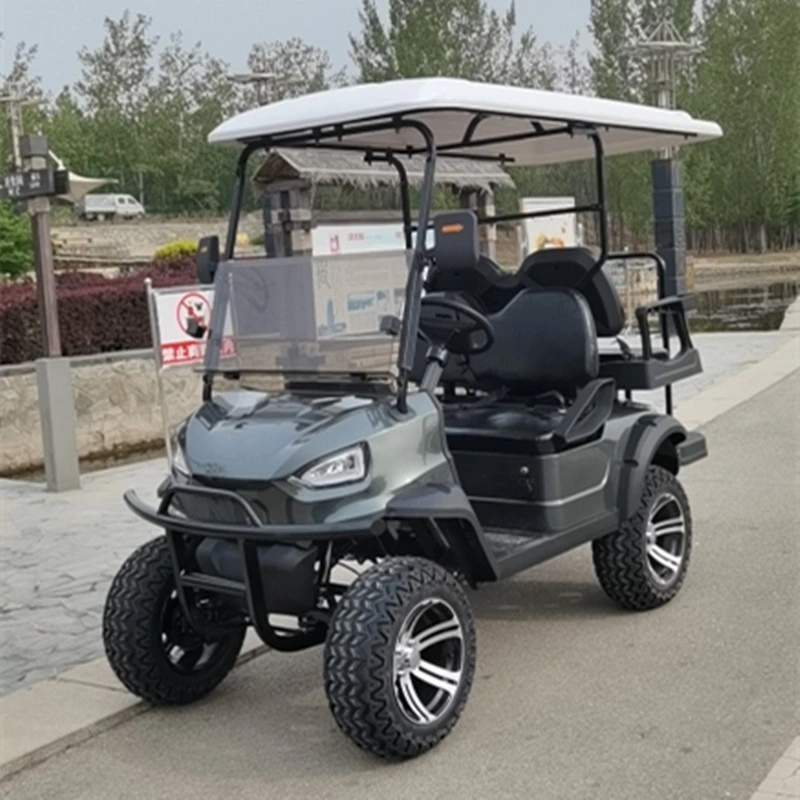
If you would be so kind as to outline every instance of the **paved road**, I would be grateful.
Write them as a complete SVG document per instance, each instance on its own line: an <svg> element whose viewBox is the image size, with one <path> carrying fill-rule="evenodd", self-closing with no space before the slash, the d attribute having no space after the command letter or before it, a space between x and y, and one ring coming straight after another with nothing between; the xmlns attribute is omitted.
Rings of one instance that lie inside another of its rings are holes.
<svg viewBox="0 0 800 800"><path fill-rule="evenodd" d="M677 601L660 611L638 615L619 612L604 599L593 578L586 547L507 583L484 588L473 597L478 617L479 668L470 703L454 733L434 752L412 763L388 766L357 751L336 730L325 704L319 650L295 655L268 654L237 670L213 696L190 708L151 711L0 785L1 798L161 798L166 797L307 798L506 798L650 800L746 800L800 729L799 548L800 512L800 371L706 427L713 455L686 473L685 480L694 504L696 546L689 579Z"/></svg>
<svg viewBox="0 0 800 800"><path fill-rule="evenodd" d="M120 498L125 489L136 488L142 496L151 498L165 471L164 460L160 459L84 475L82 490L55 495L44 494L41 485L0 480L0 641L0 696L41 679L51 677L73 665L102 655L100 624L102 608L110 580L126 556L156 533L128 511ZM763 359L793 337L783 332L700 334L695 338L704 360L705 372L675 386L679 418L681 404L709 386ZM636 395L661 407L663 403L663 391Z"/></svg>

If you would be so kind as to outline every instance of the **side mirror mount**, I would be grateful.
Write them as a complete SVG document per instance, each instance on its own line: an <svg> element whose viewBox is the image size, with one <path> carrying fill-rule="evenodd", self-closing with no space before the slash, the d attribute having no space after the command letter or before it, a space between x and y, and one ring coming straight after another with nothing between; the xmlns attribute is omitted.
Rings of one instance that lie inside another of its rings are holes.
<svg viewBox="0 0 800 800"><path fill-rule="evenodd" d="M196 273L199 282L203 284L213 284L215 274L219 261L219 237L215 235L202 238L199 242L196 254Z"/></svg>
<svg viewBox="0 0 800 800"><path fill-rule="evenodd" d="M398 317L391 315L386 315L381 318L379 327L379 331L384 334L394 337L398 337L402 329L402 322Z"/></svg>

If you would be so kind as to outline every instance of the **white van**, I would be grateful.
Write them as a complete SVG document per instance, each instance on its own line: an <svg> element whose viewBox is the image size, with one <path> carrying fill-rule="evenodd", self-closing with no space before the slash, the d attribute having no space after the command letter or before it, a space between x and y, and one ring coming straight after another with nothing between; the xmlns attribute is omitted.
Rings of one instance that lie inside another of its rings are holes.
<svg viewBox="0 0 800 800"><path fill-rule="evenodd" d="M77 203L76 208L79 217L88 220L102 220L114 218L141 218L145 213L145 209L137 199L127 194L88 194Z"/></svg>

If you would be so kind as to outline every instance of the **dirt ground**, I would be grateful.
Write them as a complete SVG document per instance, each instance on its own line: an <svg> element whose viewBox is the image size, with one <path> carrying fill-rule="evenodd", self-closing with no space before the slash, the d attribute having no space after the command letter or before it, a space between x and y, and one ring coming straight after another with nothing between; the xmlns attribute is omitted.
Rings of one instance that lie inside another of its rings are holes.
<svg viewBox="0 0 800 800"><path fill-rule="evenodd" d="M148 260L159 246L180 239L197 239L204 235L214 234L223 235L228 221L223 218L211 219L164 219L153 218L135 222L83 223L53 226L53 235L57 258L73 258L80 255L104 261ZM768 281L797 280L800 275L800 250L777 253L755 254L726 254L711 256L689 256L689 271L694 273L694 287L713 285L726 288ZM519 252L515 228L509 227L498 228L496 246L498 263L510 269L515 269L519 263ZM243 219L240 230L252 236L261 231L261 221L258 214L252 214Z"/></svg>

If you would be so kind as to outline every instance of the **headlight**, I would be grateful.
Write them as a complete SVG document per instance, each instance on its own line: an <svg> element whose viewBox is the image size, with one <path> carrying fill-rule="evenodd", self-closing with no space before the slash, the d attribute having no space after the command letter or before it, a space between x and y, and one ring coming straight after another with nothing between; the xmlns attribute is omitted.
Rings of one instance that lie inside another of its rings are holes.
<svg viewBox="0 0 800 800"><path fill-rule="evenodd" d="M173 448L172 465L173 470L180 473L185 476L190 476L190 472L182 448L176 442Z"/></svg>
<svg viewBox="0 0 800 800"><path fill-rule="evenodd" d="M364 478L366 474L366 454L364 445L358 445L325 458L309 468L296 479L303 485L310 488L326 488L358 481Z"/></svg>

